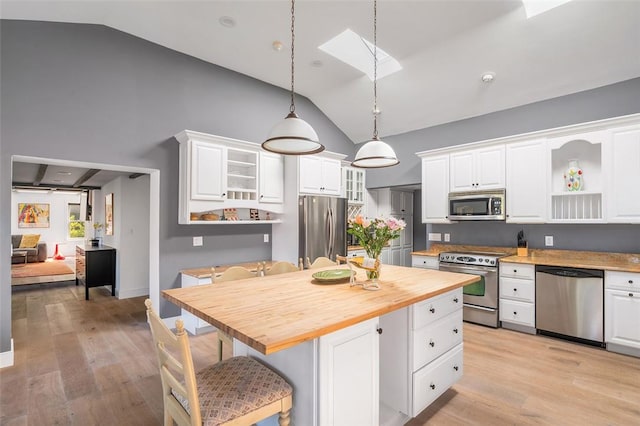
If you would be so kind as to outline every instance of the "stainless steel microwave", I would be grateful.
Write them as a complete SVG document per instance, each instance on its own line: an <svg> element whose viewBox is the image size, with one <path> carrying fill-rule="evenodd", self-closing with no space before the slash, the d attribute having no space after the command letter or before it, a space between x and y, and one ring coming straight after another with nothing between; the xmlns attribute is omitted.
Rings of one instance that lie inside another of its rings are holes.
<svg viewBox="0 0 640 426"><path fill-rule="evenodd" d="M463 192L457 192L449 193L448 201L449 203L449 214L448 219L457 221L470 220L505 220L505 189L500 190L481 191Z"/></svg>

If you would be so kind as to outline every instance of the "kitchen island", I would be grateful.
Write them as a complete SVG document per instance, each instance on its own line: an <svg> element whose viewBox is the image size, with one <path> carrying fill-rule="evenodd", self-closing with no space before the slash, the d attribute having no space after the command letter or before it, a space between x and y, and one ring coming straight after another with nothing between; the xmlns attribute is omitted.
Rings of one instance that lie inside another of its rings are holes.
<svg viewBox="0 0 640 426"><path fill-rule="evenodd" d="M285 376L294 388L293 423L303 425L346 424L378 424L380 395L378 383L380 371L398 371L402 383L395 383L406 396L397 404L392 402L393 409L414 416L418 408L411 396L416 393L410 376L417 370L419 359L431 360L421 354L418 346L433 350L443 350L455 345L457 360L462 358L461 327L461 287L477 280L476 276L413 268L383 265L379 291L367 291L348 283L324 284L316 282L312 276L318 269L188 288L165 290L163 296L183 309L234 337L234 354L252 356L260 359ZM436 334L444 327L452 329L459 341L452 338L443 338L443 345L435 344L433 339L422 336L425 345L413 343L423 325L437 326ZM450 326L452 320L456 320L460 309L460 325ZM358 271L357 280L365 280L363 271ZM446 355L434 353L436 363ZM394 344L385 346L386 339ZM438 386L437 393L445 391ZM461 366L454 371L461 373Z"/></svg>

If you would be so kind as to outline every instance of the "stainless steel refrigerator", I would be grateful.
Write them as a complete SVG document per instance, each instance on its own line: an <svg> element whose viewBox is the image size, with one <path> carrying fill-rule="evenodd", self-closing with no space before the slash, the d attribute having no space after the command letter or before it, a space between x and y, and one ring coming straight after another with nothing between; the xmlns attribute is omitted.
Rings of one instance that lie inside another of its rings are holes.
<svg viewBox="0 0 640 426"><path fill-rule="evenodd" d="M347 199L341 198L309 195L299 197L299 257L306 261L307 257L312 262L318 257L323 256L335 260L337 255L346 255L347 245L346 237L347 221Z"/></svg>

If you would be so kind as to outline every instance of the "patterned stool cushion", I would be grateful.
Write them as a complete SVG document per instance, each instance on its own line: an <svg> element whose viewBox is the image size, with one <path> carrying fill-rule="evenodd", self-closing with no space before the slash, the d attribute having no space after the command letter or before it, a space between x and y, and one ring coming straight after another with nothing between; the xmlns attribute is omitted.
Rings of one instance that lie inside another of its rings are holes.
<svg viewBox="0 0 640 426"><path fill-rule="evenodd" d="M205 425L217 425L241 416L292 394L292 387L280 376L254 359L238 356L217 363L196 373L196 379L202 418ZM173 394L189 414L190 410L188 401L179 395Z"/></svg>

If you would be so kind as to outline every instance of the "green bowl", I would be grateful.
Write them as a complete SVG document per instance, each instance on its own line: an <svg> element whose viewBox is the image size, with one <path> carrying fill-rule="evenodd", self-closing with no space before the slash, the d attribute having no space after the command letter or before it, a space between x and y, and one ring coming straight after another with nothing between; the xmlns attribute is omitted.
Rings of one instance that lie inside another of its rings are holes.
<svg viewBox="0 0 640 426"><path fill-rule="evenodd" d="M335 269L333 270L326 270L317 272L311 275L317 281L323 283L331 283L344 281L349 279L354 272L349 269Z"/></svg>

